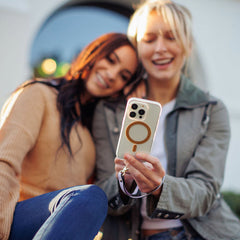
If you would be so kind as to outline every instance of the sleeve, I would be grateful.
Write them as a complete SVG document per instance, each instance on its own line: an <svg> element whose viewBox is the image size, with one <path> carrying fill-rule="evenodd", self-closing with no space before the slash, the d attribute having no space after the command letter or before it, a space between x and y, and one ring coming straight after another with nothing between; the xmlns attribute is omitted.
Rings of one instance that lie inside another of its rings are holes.
<svg viewBox="0 0 240 240"><path fill-rule="evenodd" d="M204 133L198 143L196 147L192 146L194 150L182 175L182 177L177 177L166 175L165 180L160 198L157 203L153 204L152 197L148 198L147 206L149 215L159 218L180 218L182 219L199 217L208 213L213 207L216 200L219 200L220 196L219 192L222 184L224 175L226 158L230 139L230 127L228 113L226 108L222 102L218 101L217 105L212 105L209 122ZM189 148L184 150L189 151Z"/></svg>
<svg viewBox="0 0 240 240"><path fill-rule="evenodd" d="M1 113L0 130L0 239L7 240L10 231L14 210L19 197L19 180L21 173L21 168L22 162L27 153L32 149L36 141L41 125L44 109L44 101L43 94L39 91L38 87L34 84L13 93L4 106Z"/></svg>
<svg viewBox="0 0 240 240"><path fill-rule="evenodd" d="M93 123L93 134L96 150L96 184L103 189L107 196L109 201L109 214L114 215L120 215L126 212L131 206L123 204L122 200L119 194L119 188L117 179L115 173L114 163L115 155L115 146L111 140L112 138L111 134L120 134L118 133L113 133L111 127L108 126L108 122L113 124L115 121L115 114L113 110L108 109L109 111L107 115L104 107L104 103L102 100L97 106L94 114ZM118 138L118 135L115 136Z"/></svg>

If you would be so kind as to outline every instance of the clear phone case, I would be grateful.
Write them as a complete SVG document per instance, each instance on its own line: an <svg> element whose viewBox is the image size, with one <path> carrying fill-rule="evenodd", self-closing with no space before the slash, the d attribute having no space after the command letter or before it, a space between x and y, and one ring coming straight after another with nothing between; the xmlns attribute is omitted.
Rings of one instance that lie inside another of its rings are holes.
<svg viewBox="0 0 240 240"><path fill-rule="evenodd" d="M120 134L116 151L116 156L122 159L125 153L129 153L134 155L137 152L143 152L150 153L153 141L158 123L161 113L162 109L161 105L157 102L139 98L130 98L127 103L125 111Z"/></svg>

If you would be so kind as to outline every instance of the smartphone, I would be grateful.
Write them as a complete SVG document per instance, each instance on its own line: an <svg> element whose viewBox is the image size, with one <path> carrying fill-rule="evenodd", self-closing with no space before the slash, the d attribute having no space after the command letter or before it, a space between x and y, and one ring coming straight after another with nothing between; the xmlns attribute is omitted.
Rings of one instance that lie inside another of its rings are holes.
<svg viewBox="0 0 240 240"><path fill-rule="evenodd" d="M119 138L116 151L116 156L122 159L125 153L129 153L135 155L136 152L143 152L150 153L151 151L152 144L156 131L161 113L162 109L161 104L157 102L139 98L130 98L127 103L123 119Z"/></svg>

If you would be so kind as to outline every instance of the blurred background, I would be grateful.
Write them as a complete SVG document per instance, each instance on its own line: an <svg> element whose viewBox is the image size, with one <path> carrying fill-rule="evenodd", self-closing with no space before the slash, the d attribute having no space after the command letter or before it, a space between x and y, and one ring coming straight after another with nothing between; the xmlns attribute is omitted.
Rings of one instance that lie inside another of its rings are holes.
<svg viewBox="0 0 240 240"><path fill-rule="evenodd" d="M126 32L129 18L133 11L133 6L140 2L136 0L107 0L103 1L79 0L72 1L54 0L0 0L0 108L13 90L21 83L33 76L59 76L65 74L71 61L85 45L100 35L107 32ZM240 17L240 0L175 0L189 8L193 16L193 25L195 40L194 53L191 68L191 73L196 84L223 100L229 109L232 133L225 174L225 178L222 190L240 193L240 166L239 151L240 121L239 93L240 83L239 71L240 65L240 33L239 29Z"/></svg>

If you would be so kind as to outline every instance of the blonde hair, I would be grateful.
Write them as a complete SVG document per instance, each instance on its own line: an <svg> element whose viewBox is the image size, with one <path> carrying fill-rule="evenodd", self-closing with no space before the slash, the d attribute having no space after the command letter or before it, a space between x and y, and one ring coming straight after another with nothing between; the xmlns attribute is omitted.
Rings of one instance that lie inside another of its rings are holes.
<svg viewBox="0 0 240 240"><path fill-rule="evenodd" d="M127 33L128 37L132 43L136 48L137 42L141 40L143 36L144 32L144 27L147 21L147 17L153 12L155 12L162 17L164 22L170 25L172 31L176 39L180 44L184 50L185 55L188 57L190 56L191 48L193 39L192 34L192 19L191 14L187 8L170 0L147 0L138 6L131 18L129 24Z"/></svg>

